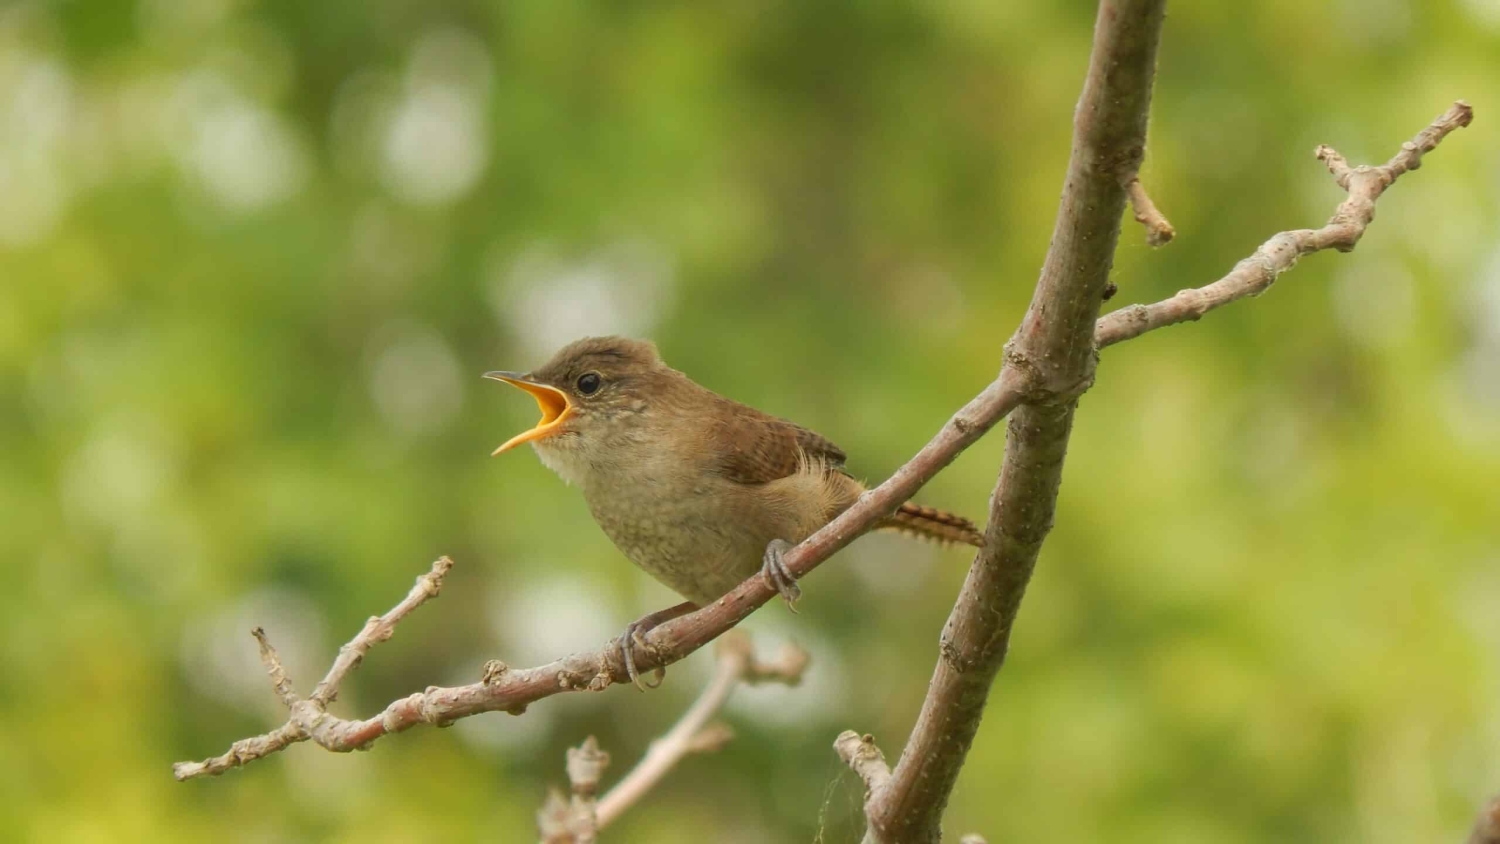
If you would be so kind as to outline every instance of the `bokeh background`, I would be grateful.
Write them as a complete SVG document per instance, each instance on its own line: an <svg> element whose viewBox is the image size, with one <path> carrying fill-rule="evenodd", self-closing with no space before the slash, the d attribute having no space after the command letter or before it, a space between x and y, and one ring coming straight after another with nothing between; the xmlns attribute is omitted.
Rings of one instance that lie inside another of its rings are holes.
<svg viewBox="0 0 1500 844"><path fill-rule="evenodd" d="M0 6L0 839L45 841L527 841L546 786L563 782L563 748L596 733L623 771L693 698L712 661L698 653L649 696L622 687L386 739L370 753L333 756L307 744L217 780L174 783L169 763L213 754L282 718L246 631L264 624L305 691L367 616L390 606L439 553L459 561L442 598L421 610L347 683L337 711L362 716L422 686L473 681L489 657L524 665L602 643L635 616L676 599L628 565L592 523L581 499L527 453L485 455L536 417L529 399L478 374L533 366L574 337L606 331L656 338L669 361L716 390L816 428L847 448L856 471L881 480L994 375L1047 247L1094 15L1091 2L748 2L680 4L525 1L69 0ZM1500 2L1174 3L1165 29L1145 180L1181 235L1158 252L1128 220L1117 260L1118 306L1214 280L1276 230L1321 224L1342 196L1310 153L1327 141L1356 161L1382 160L1457 97L1474 102L1479 118L1391 191L1356 254L1312 256L1264 297L1108 351L1079 415L1059 510L990 709L949 813L949 833L980 831L992 841L1391 842L1457 840L1500 779L1500 142ZM720 754L690 760L605 837L608 842L856 841L861 787L829 750L840 729L870 731L893 753L913 722L968 555L886 536L865 538L810 577L800 616L771 604L748 623L762 647L796 639L816 660L803 689L740 694L727 715L740 737ZM924 489L922 501L982 518L1004 444L997 431Z"/></svg>

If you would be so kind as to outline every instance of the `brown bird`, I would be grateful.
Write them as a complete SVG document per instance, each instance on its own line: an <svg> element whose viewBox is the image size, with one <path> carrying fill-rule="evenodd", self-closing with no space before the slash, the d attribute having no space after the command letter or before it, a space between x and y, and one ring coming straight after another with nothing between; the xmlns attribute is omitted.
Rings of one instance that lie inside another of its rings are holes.
<svg viewBox="0 0 1500 844"><path fill-rule="evenodd" d="M720 396L664 364L652 342L615 337L576 340L532 373L496 371L484 375L520 388L535 397L543 415L536 426L502 444L493 455L530 442L543 464L582 491L595 521L630 560L689 601L644 617L628 627L621 641L622 654L632 679L641 686L632 653L635 635L719 598L758 570L792 607L801 591L782 561L782 554L850 506L866 488L845 470L845 452L817 433ZM981 545L981 534L968 519L907 502L881 526L948 543Z"/></svg>

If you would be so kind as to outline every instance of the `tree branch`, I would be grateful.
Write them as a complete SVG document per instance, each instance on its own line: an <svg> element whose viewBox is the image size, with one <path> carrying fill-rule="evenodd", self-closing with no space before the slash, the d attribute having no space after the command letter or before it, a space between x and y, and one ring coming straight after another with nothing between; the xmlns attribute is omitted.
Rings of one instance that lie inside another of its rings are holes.
<svg viewBox="0 0 1500 844"><path fill-rule="evenodd" d="M1107 285L1129 185L1142 158L1165 0L1103 0L1099 8L1089 68L1075 115L1072 153L1051 245L1030 308L1006 349L1006 368L1031 372L1034 392L1010 420L1004 463L994 493L986 536L943 631L939 659L918 719L888 783L874 794L866 807L870 839L908 844L939 841L943 811L979 725L991 683L1003 663L1012 625L1043 541L1050 530L1077 396L1092 383L1095 359L1095 321Z"/></svg>
<svg viewBox="0 0 1500 844"><path fill-rule="evenodd" d="M1123 86L1122 78L1101 79L1095 62L1079 113L1074 135L1088 135L1089 146L1077 146L1051 252L1030 311L1008 348L1006 364L997 379L953 416L913 458L837 518L786 554L786 566L799 578L878 523L1025 400L1031 405L1014 419L985 543L946 628L933 693L965 710L950 730L933 732L931 693L912 739L920 747L943 747L950 770L924 793L944 802L977 725L988 681L999 668L1013 619L1041 542L1050 526L1072 407L1070 401L1092 378L1093 353L1062 328L1095 318L1118 229L1123 194L1141 154L1128 144L1112 159L1093 135L1112 137L1122 131L1114 111L1082 108L1099 100L1097 86ZM497 660L487 663L480 682L453 688L431 687L390 704L368 720L344 720L326 713L342 681L375 643L389 638L396 623L437 592L452 562L442 557L392 611L374 619L345 647L309 701L299 700L262 631L257 636L276 694L293 710L288 722L268 733L234 742L226 753L201 762L176 763L173 774L180 780L213 776L310 739L332 751L364 748L381 736L425 723L442 724L480 712L506 711L519 715L529 703L564 691L596 691L629 679L614 644L528 669L512 669ZM1263 290L1312 246L1352 249L1373 216L1373 200L1454 129L1469 124L1473 109L1459 101L1383 167L1352 168L1335 152L1323 146L1318 154L1350 196L1324 229L1279 234L1221 280L1154 304L1127 306L1096 321L1094 339L1099 349L1202 314ZM777 594L758 574L706 608L657 627L643 637L640 671L673 664L725 632ZM1094 56L1100 56L1099 36L1119 26L1119 10L1160 10L1160 2L1103 3ZM910 742L897 769L907 792L919 766ZM1095 198L1113 208L1114 228L1101 227L1099 212L1080 214ZM1110 70L1140 77L1143 55ZM887 814L902 803L881 787L880 811ZM1053 358L1049 351L1053 333L1062 337L1069 353ZM1091 173L1116 186L1083 189ZM942 814L940 802L923 809L929 820ZM1143 112L1148 92L1129 97ZM1080 262L1071 266L1064 254L1073 251ZM1076 265L1079 282L1065 285Z"/></svg>
<svg viewBox="0 0 1500 844"><path fill-rule="evenodd" d="M271 644L263 628L257 627L251 631L258 645L260 659L270 678L275 692L284 705L290 710L295 706L299 699L275 649Z"/></svg>
<svg viewBox="0 0 1500 844"><path fill-rule="evenodd" d="M448 557L441 557L433 563L429 572L419 577L407 596L385 615L370 618L358 635L342 648L332 667L307 701L299 699L276 653L263 629L257 628L251 632L258 642L261 658L278 696L289 709L289 720L279 728L263 735L235 742L225 754L199 762L180 762L173 765L174 777L180 781L203 776L216 776L248 762L281 751L292 744L313 738L323 745L327 722L339 720L325 714L326 707L336 696L340 684L375 644L388 640L393 634L395 625L421 604L438 595L445 577L454 564Z"/></svg>
<svg viewBox="0 0 1500 844"><path fill-rule="evenodd" d="M1154 329L1200 318L1204 313L1239 299L1258 295L1270 287L1281 274L1293 267L1302 256L1330 248L1347 252L1355 248L1374 216L1376 200L1404 173L1419 168L1422 155L1432 150L1452 131L1471 124L1474 109L1461 99L1409 142L1385 165L1350 167L1341 154L1325 145L1315 152L1349 195L1323 228L1280 232L1261 245L1250 257L1238 263L1228 275L1204 287L1185 290L1168 299L1151 305L1132 305L1117 310L1099 319L1095 331L1097 347L1102 348L1127 340Z"/></svg>
<svg viewBox="0 0 1500 844"><path fill-rule="evenodd" d="M418 578L414 587L400 603L386 614L369 618L365 626L355 638L341 648L338 656L328 672L315 688L311 699L324 707L336 699L340 684L349 673L360 664L364 657L374 645L389 640L394 634L395 625L429 599L438 596L444 578L453 566L453 561L445 556L436 560L428 573Z"/></svg>
<svg viewBox="0 0 1500 844"><path fill-rule="evenodd" d="M1102 2L1093 57L1075 128L1074 155L1051 249L1029 313L1007 349L1007 366L1039 370L1035 380L1046 385L1010 418L1005 462L992 500L991 523L942 636L941 653L922 711L892 777L866 804L871 839L878 841L938 841L942 810L979 724L992 680L1003 664L1012 627L1043 540L1050 529L1076 397L1092 380L1092 360L1079 360L1076 316L1107 284L1108 259L1100 254L1113 248L1119 227L1108 227L1121 208L1106 175L1089 166L1134 154L1136 141L1125 131L1100 131L1100 123L1128 130L1132 114L1144 124L1150 86L1150 52L1160 25L1160 2ZM1130 306L1096 321L1093 333L1096 350L1152 330L1198 317L1212 309L1261 292L1304 255L1327 248L1352 251L1373 219L1376 198L1453 130L1470 124L1473 110L1460 100L1383 166L1351 168L1339 153L1324 145L1316 153L1350 195L1323 228L1279 233L1218 282L1149 306ZM1132 94L1099 94L1127 77L1138 87ZM1120 52L1130 52L1139 63L1125 68ZM1137 113L1110 116L1110 106Z"/></svg>
<svg viewBox="0 0 1500 844"><path fill-rule="evenodd" d="M522 712L528 704L562 691L597 690L628 679L612 643L594 652L572 655L531 669L515 670L496 660L487 664L481 682L453 688L432 687L389 704L383 712L365 721L338 719L317 706L317 699L332 702L342 681L375 643L389 638L396 623L435 593L452 562L443 557L394 610L371 621L341 653L309 702L298 702L283 672L271 674L277 694L297 716L266 734L236 741L224 754L199 762L175 763L174 776L180 780L216 775L312 738L328 750L347 751L363 747L383 735L426 723L444 724L468 715L492 711ZM1331 149L1322 156L1337 177L1344 172L1352 194L1325 229L1279 234L1220 281L1151 305L1132 305L1097 320L1096 341L1100 349L1162 327L1197 318L1210 310L1262 291L1302 253L1290 254L1272 247L1288 238L1316 243L1356 242L1373 211L1356 202L1356 191L1371 202L1400 174L1412 169L1448 133L1472 120L1472 108L1460 101L1383 168L1350 168ZM923 449L882 484L863 495L856 504L785 555L788 568L800 577L877 524L1029 396L1046 396L1037 371L1012 343L1010 358L997 379L953 416ZM728 630L776 594L758 575L704 609L659 626L645 635L639 667L642 671L676 662ZM1346 219L1359 221L1359 234L1321 234L1333 226L1344 226ZM1012 439L1032 428L1030 423L1013 423ZM1389 174L1378 178L1356 174L1365 169ZM1014 513L1027 512L1028 501L1016 503ZM992 533L1005 531L992 515ZM263 661L270 644L263 641ZM1256 272L1270 262L1274 269Z"/></svg>
<svg viewBox="0 0 1500 844"><path fill-rule="evenodd" d="M495 659L486 664L482 681L453 688L433 687L390 704L382 713L362 721L342 720L326 713L341 683L376 643L391 638L396 623L437 593L453 561L443 557L393 611L372 619L339 656L308 702L298 699L263 631L256 635L276 693L294 715L272 732L235 742L222 756L171 766L177 780L215 776L309 739L332 751L358 750L383 736L423 724L445 724L479 712L523 712L528 704L565 691L595 691L628 679L612 642L598 651L572 655L531 669L514 670ZM1370 205L1401 174L1414 168L1447 134L1473 119L1473 108L1459 101L1382 168L1353 168L1326 146L1320 155L1337 178L1350 187L1350 196L1326 228L1279 234L1221 280L1156 303L1126 307L1097 320L1098 349L1189 319L1262 291L1305 252L1277 249L1284 242L1334 245L1357 243L1374 210ZM1028 397L1047 398L1040 371L1013 340L1002 374L958 412L921 451L849 509L786 554L786 566L800 577L868 530L912 495ZM640 671L675 663L731 628L776 594L756 575L704 609L659 626L644 636ZM1051 520L1054 486L1042 521L1024 495L1009 510L1031 521L1031 534L992 516L987 547L995 551L1009 538L1026 538ZM1038 405L1026 421L1013 420L1012 441L1036 435L1049 410ZM973 601L975 589L994 587L992 566L978 580L973 567L963 595ZM944 635L945 661L964 627L951 619ZM1013 454L1008 444L1007 465L1016 477L1025 477L1025 453ZM1026 581L1014 582L1016 570L1007 587L1017 602ZM1002 495L994 499L1003 515L1011 498ZM953 657L963 667L962 652L954 648ZM1358 232L1343 231L1346 225L1358 225ZM1046 459L1031 468L1046 469Z"/></svg>
<svg viewBox="0 0 1500 844"><path fill-rule="evenodd" d="M608 761L591 735L582 748L568 750L568 770L575 798L570 802L554 789L537 815L543 844L586 844L645 795L681 760L691 754L716 751L733 738L733 732L726 724L710 722L740 685L773 682L798 685L810 659L805 650L787 644L773 661L758 660L748 636L733 630L718 640L716 650L717 660L714 678L671 730L652 743L640 762L602 798L594 800L599 777ZM602 763L589 767L580 766L580 761L598 761L602 755Z"/></svg>
<svg viewBox="0 0 1500 844"><path fill-rule="evenodd" d="M758 661L749 637L732 630L715 643L718 659L714 678L695 702L669 731L652 744L640 762L599 801L597 809L598 828L605 828L638 801L687 755L717 750L734 737L727 725L709 723L740 685L775 682L796 686L810 661L807 652L793 645L785 646L774 660Z"/></svg>
<svg viewBox="0 0 1500 844"><path fill-rule="evenodd" d="M343 752L364 748L381 737L423 724L444 724L482 712L504 711L520 715L530 703L562 692L597 691L630 679L613 641L598 650L570 655L537 667L515 670L496 660L486 664L481 681L458 687L433 687L390 703L381 713L364 720L344 720L317 710L308 716L318 729L305 730L292 723L265 735L238 741L224 754L201 763L176 763L173 774L180 780L221 773L310 738L330 751ZM1026 378L1018 369L1008 369L953 416L927 445L883 483L862 495L854 505L784 555L786 568L800 578L888 516L1020 403L1027 391ZM693 613L665 623L642 635L635 662L641 672L675 663L726 632L778 594L760 575L754 575L717 601Z"/></svg>

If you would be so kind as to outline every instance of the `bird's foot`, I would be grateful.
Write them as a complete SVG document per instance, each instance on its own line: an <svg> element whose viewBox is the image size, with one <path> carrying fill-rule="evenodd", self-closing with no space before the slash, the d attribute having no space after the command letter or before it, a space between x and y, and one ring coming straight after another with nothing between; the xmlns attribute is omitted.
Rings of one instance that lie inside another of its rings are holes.
<svg viewBox="0 0 1500 844"><path fill-rule="evenodd" d="M645 634L660 624L698 609L697 605L691 602L684 602L674 606L648 614L628 625L620 639L620 646L627 673L632 683L642 692L659 687L664 680L665 674L665 667L657 667L653 672L655 683L648 683L643 679L636 666L635 652L637 636Z"/></svg>
<svg viewBox="0 0 1500 844"><path fill-rule="evenodd" d="M773 540L768 544L763 559L762 575L772 587L776 589L792 612L796 612L795 603L801 596L801 590L796 582L796 578L787 568L783 559L785 552L792 547L791 543L778 538Z"/></svg>

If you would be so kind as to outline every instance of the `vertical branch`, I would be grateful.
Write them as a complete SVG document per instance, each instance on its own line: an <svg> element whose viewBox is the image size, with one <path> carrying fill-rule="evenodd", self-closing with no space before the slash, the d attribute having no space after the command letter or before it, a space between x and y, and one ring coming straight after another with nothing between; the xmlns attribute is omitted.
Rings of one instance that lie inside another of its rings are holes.
<svg viewBox="0 0 1500 844"><path fill-rule="evenodd" d="M1095 362L1094 327L1108 279L1130 183L1143 157L1157 47L1164 16L1164 0L1104 0L1100 4L1088 74L1075 114L1073 149L1051 245L1030 308L1006 350L1006 367L1024 372L1028 383L1027 403L1011 416L1004 462L996 488L986 537L943 632L939 659L917 723L890 778L866 804L871 839L892 842L938 842L941 817L980 722L990 686L1005 657L1010 631L1042 544L1051 526L1077 396L1091 384Z"/></svg>

